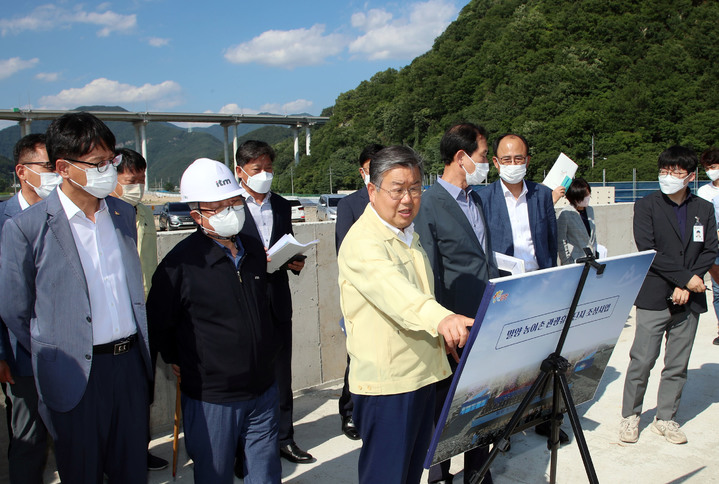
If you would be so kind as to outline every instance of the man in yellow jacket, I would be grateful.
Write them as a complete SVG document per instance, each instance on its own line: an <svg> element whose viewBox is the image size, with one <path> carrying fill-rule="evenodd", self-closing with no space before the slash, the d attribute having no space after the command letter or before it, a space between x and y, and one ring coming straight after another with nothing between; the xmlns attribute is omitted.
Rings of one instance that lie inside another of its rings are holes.
<svg viewBox="0 0 719 484"><path fill-rule="evenodd" d="M359 482L420 483L422 465L431 437L436 382L448 377L451 371L444 353L464 346L473 320L445 309L434 299L431 267L414 231L413 220L420 208L422 165L418 155L408 147L392 146L380 151L371 162L368 190L370 202L363 214L347 233L338 255L340 296L347 335L347 348L351 359L349 383L354 405L354 419L363 442L359 460Z"/></svg>

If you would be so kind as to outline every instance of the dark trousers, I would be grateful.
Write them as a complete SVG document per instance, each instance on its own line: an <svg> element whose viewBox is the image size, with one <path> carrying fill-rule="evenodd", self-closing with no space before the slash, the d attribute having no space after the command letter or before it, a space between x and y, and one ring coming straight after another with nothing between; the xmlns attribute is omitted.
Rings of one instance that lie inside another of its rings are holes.
<svg viewBox="0 0 719 484"><path fill-rule="evenodd" d="M349 372L350 358L348 354L346 368L344 376L344 382L341 394L339 400L339 413L342 418L347 417L352 417L353 409L353 403L351 398L351 394L349 390L349 384L348 380Z"/></svg>
<svg viewBox="0 0 719 484"><path fill-rule="evenodd" d="M415 391L401 394L372 396L352 394L354 405L353 418L363 442L359 458L359 484L391 483L419 484L423 470L423 463L430 443L432 432L432 420L435 404L435 385L431 384Z"/></svg>
<svg viewBox="0 0 719 484"><path fill-rule="evenodd" d="M7 392L12 405L7 408L10 416L12 430L8 452L10 483L33 483L42 484L48 449L48 433L38 411L38 396L33 376L14 376L15 384L7 384Z"/></svg>
<svg viewBox="0 0 719 484"><path fill-rule="evenodd" d="M293 442L294 438L293 417L292 367L291 369L292 353L292 326L291 322L278 322L274 321L276 333L277 341L279 349L275 364L275 376L278 388L279 396L279 425L278 438L280 446Z"/></svg>
<svg viewBox="0 0 719 484"><path fill-rule="evenodd" d="M103 474L107 475L110 483L143 483L147 481L147 446L148 378L137 343L126 353L117 356L106 354L93 356L92 367L85 392L78 405L68 412L58 412L49 408L41 401L39 405L40 413L55 443L55 453L59 475L62 482L77 484L94 484L103 482Z"/></svg>
<svg viewBox="0 0 719 484"><path fill-rule="evenodd" d="M473 474L479 471L488 457L488 446L481 446L464 453L464 483L468 484ZM434 425L435 427L440 417L443 406L449 392L452 380L452 376L441 381L436 384L436 402L434 418ZM431 467L429 471L428 482L433 483L444 480L449 480L453 477L450 472L451 460L447 460ZM490 470L484 476L483 484L492 484L493 482ZM457 365L453 357L448 355L448 359L453 373L456 371Z"/></svg>

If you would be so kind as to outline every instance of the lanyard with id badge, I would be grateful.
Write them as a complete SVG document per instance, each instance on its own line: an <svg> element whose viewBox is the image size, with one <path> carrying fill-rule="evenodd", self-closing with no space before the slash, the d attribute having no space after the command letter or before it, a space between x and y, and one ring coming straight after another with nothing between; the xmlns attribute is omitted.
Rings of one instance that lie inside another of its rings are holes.
<svg viewBox="0 0 719 484"><path fill-rule="evenodd" d="M702 224L700 222L698 217L695 217L695 223L693 227L693 236L692 241L695 242L704 242L704 228Z"/></svg>

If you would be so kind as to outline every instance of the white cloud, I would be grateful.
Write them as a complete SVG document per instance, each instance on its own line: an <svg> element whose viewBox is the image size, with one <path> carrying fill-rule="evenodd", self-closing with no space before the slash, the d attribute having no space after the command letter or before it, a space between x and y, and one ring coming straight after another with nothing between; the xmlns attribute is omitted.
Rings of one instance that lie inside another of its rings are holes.
<svg viewBox="0 0 719 484"><path fill-rule="evenodd" d="M284 104L274 103L269 103L263 104L260 108L260 112L266 112L276 114L297 114L310 111L308 110L313 106L313 102L305 99L299 99Z"/></svg>
<svg viewBox="0 0 719 484"><path fill-rule="evenodd" d="M122 15L109 10L102 11L109 4L102 4L97 11L88 12L80 5L71 10L57 5L48 4L37 7L29 14L24 17L16 17L11 19L5 18L0 19L0 33L4 36L11 34L16 34L26 31L51 30L57 28L67 28L75 24L88 24L102 27L97 32L98 36L105 37L114 32L121 32L125 33L134 29L137 24L136 14L128 15Z"/></svg>
<svg viewBox="0 0 719 484"><path fill-rule="evenodd" d="M59 73L54 72L56 73L39 73L35 75L35 78L46 82L54 82L58 80L59 78Z"/></svg>
<svg viewBox="0 0 719 484"><path fill-rule="evenodd" d="M281 67L289 69L300 66L316 65L322 63L326 58L340 53L346 45L345 39L340 34L330 34L324 35L325 25L317 24L308 29L304 28L284 31L276 30L266 31L249 41L228 48L225 53L225 57L230 63L242 64L254 62L275 67Z"/></svg>
<svg viewBox="0 0 719 484"><path fill-rule="evenodd" d="M170 39L164 38L153 37L147 40L150 46L157 47L163 47L168 45L170 41Z"/></svg>
<svg viewBox="0 0 719 484"><path fill-rule="evenodd" d="M63 109L70 109L81 105L104 104L114 104L127 105L133 103L140 103L153 109L163 109L175 106L181 102L180 97L181 88L179 84L173 81L167 81L157 84L145 84L141 86L135 86L104 78L99 78L80 88L66 89L55 95L41 97L39 102L44 108Z"/></svg>
<svg viewBox="0 0 719 484"><path fill-rule="evenodd" d="M392 14L382 9L373 9L365 13L354 13L351 20L353 26L365 33L353 41L349 45L350 52L372 60L393 58L398 59L409 59L421 54L430 49L435 38L441 34L456 16L458 12L453 2L449 0L428 0L423 2L411 4L408 18L402 18L394 19Z"/></svg>
<svg viewBox="0 0 719 484"><path fill-rule="evenodd" d="M28 60L24 60L18 57L14 57L7 59L0 59L0 80L7 78L22 70L34 67L39 61L38 57Z"/></svg>

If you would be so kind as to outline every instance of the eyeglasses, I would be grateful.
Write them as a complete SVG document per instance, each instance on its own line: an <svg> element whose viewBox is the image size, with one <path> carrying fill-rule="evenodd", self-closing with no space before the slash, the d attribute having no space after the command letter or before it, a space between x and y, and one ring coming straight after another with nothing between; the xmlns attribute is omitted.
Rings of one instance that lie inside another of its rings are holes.
<svg viewBox="0 0 719 484"><path fill-rule="evenodd" d="M507 156L498 158L500 165L510 165L512 164L517 165L525 164L529 157L521 155L518 155L513 157Z"/></svg>
<svg viewBox="0 0 719 484"><path fill-rule="evenodd" d="M241 199L236 201L232 204L227 206L219 207L214 209L200 208L198 205L197 211L202 212L206 212L216 214L230 209L231 208L237 210L243 209L244 205L244 201Z"/></svg>
<svg viewBox="0 0 719 484"><path fill-rule="evenodd" d="M122 155L118 155L113 158L109 160L104 160L96 163L68 158L67 157L63 158L66 161L76 163L81 163L87 165L93 166L101 173L105 173L110 166L117 167L122 161Z"/></svg>
<svg viewBox="0 0 719 484"><path fill-rule="evenodd" d="M399 201L404 198L405 194L409 193L411 198L417 198L421 197L422 190L421 186L414 186L407 188L393 188L389 190L385 189L378 185L378 188L387 192L392 200Z"/></svg>
<svg viewBox="0 0 719 484"><path fill-rule="evenodd" d="M672 175L673 177L680 178L684 178L688 176L688 172L683 170L674 170L660 169L659 171L659 175L661 176Z"/></svg>
<svg viewBox="0 0 719 484"><path fill-rule="evenodd" d="M49 161L42 161L38 162L32 162L20 163L23 165L41 165L45 168L49 170L52 170L52 168Z"/></svg>

